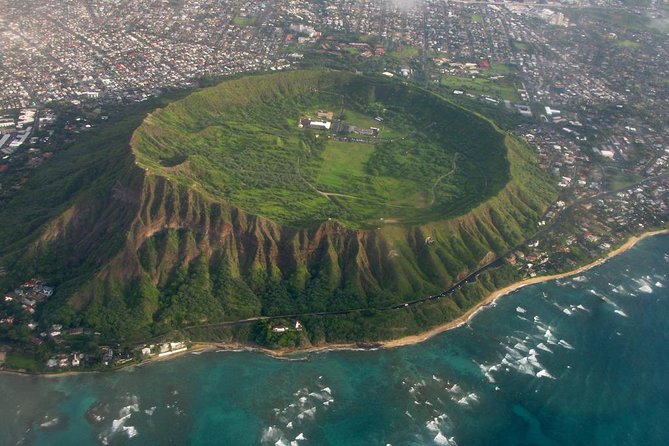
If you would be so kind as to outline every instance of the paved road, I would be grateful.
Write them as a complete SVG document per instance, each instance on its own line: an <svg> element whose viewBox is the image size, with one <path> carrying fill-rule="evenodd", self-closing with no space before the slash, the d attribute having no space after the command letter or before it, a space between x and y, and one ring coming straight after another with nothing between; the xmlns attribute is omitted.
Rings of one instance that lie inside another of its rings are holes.
<svg viewBox="0 0 669 446"><path fill-rule="evenodd" d="M224 322L189 326L183 328L186 330L198 328L218 327L235 326L260 321L267 321L281 319L296 319L305 317L343 315L364 312L380 312L408 308L428 301L441 299L453 293L467 283L473 283L481 273L490 268L498 266L505 257L530 241L541 235L549 229L554 227L570 209L585 203L597 200L622 191L633 189L649 182L665 179L669 179L669 173L647 178L633 185L611 191L604 192L576 200L563 208L553 221L522 241L479 268L441 293L388 306L369 308L358 308L330 311L289 314L270 316L260 316L239 320Z"/></svg>

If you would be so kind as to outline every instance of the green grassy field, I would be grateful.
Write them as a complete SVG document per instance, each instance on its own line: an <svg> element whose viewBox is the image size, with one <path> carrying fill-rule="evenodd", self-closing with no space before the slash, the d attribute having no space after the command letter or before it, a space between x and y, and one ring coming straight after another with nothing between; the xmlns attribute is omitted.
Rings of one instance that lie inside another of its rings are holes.
<svg viewBox="0 0 669 446"><path fill-rule="evenodd" d="M7 368L12 369L24 370L32 372L37 372L43 370L43 364L37 361L35 357L31 355L18 352L9 352L6 358L5 365Z"/></svg>
<svg viewBox="0 0 669 446"><path fill-rule="evenodd" d="M420 54L420 48L413 46L405 46L400 49L391 52L387 55L402 61L406 61L416 57Z"/></svg>
<svg viewBox="0 0 669 446"><path fill-rule="evenodd" d="M253 16L245 16L237 15L232 19L232 23L236 26L242 27L249 26L253 26L257 24L257 22L258 18Z"/></svg>
<svg viewBox="0 0 669 446"><path fill-rule="evenodd" d="M461 90L467 93L478 95L487 95L499 99L519 102L521 98L513 81L505 77L500 79L493 80L483 76L474 78L468 77L455 76L447 75L442 78L441 84L449 88Z"/></svg>
<svg viewBox="0 0 669 446"><path fill-rule="evenodd" d="M333 141L329 141L323 154L324 163L318 177L318 184L326 188L335 188L346 187L349 181L356 181L363 180L366 175L365 166L370 157L374 151L374 146L370 144Z"/></svg>
<svg viewBox="0 0 669 446"><path fill-rule="evenodd" d="M249 212L261 215L283 224L298 226L312 225L330 217L354 228L370 227L381 218L409 224L443 219L466 211L502 187L508 178L503 135L488 122L429 92L384 78L356 76L349 73L314 70L251 77L225 82L151 114L135 134L133 145L138 164L145 169L234 204ZM343 115L343 122L362 128L374 127L381 130L376 137L297 127L303 117L316 118L317 111L331 111L335 117Z"/></svg>
<svg viewBox="0 0 669 446"><path fill-rule="evenodd" d="M669 19L663 18L657 18L659 19L654 19L650 21L649 26L651 28L665 34L669 33ZM665 9L669 7L665 7Z"/></svg>
<svg viewBox="0 0 669 446"><path fill-rule="evenodd" d="M631 49L635 49L640 47L640 43L629 40L619 40L615 43L618 47L622 48Z"/></svg>
<svg viewBox="0 0 669 446"><path fill-rule="evenodd" d="M526 51L529 47L529 45L525 42L520 41L516 40L513 40L511 43L513 47L517 50L522 52Z"/></svg>

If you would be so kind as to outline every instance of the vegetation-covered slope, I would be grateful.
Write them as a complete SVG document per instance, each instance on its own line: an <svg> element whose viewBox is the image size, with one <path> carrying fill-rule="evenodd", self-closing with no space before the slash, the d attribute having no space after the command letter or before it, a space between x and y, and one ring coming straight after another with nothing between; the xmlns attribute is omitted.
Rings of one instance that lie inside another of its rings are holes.
<svg viewBox="0 0 669 446"><path fill-rule="evenodd" d="M197 133L207 119L220 126L220 107L232 109L228 102L234 98L241 110L250 96L264 103L276 104L276 97L254 90L254 82L277 84L269 90L285 91L287 78L303 74L293 73L242 79L246 94L223 100L216 93L227 94L224 87L205 90L161 112L153 113L134 135L130 151L128 127L115 126L51 164L51 171L62 173L32 183L33 190L58 189L63 194L54 198L52 210L44 210L46 197L30 207L26 193L9 207L19 215L23 206L33 210L20 217L27 223L13 240L4 233L2 263L13 272L13 281L38 275L59 286L58 294L47 306L44 318L70 325L86 324L119 339L140 339L178 327L263 315L277 315L352 308L376 308L439 292L520 241L534 226L555 193L534 161L533 153L524 145L494 129L493 125L472 114L466 114L492 145L498 139L506 145L480 154L482 160L476 160L477 134L459 135L463 142L451 141L463 155L461 175L474 177L468 188L487 183L487 200L480 191L466 199L426 211L423 221L411 221L408 213L401 224L386 221L363 230L357 227L363 219L350 217L356 208L345 208L349 216L331 220L314 218L297 220L282 219L279 211L271 219L246 207L243 182L230 173L219 182L217 167L226 160L213 153L210 166L207 152L188 138L179 141L175 128L188 128L188 134ZM382 79L375 89L396 89L399 96L405 87ZM219 190L230 181L238 190L229 196ZM161 133L157 123L169 118L175 123ZM261 190L269 204L277 198L269 188ZM423 327L434 322L427 319L413 323ZM416 206L411 218L418 218L422 208ZM350 75L337 74L334 78L356 79ZM314 193L310 199L331 201ZM326 168L313 177L330 175ZM449 104L444 112L456 113ZM429 92L419 91L430 102ZM305 76L324 76L308 72Z"/></svg>
<svg viewBox="0 0 669 446"><path fill-rule="evenodd" d="M235 80L192 95L151 114L134 136L133 145L139 165L150 172L199 190L217 199L224 199L248 212L266 217L277 223L307 227L332 218L351 228L372 228L382 219L411 224L440 220L463 213L501 189L509 178L503 136L488 122L424 90L382 77L357 76L346 72L318 71L297 71ZM306 117L330 120L333 129L326 131L299 127L300 120ZM378 133L367 135L344 130L351 125ZM317 118L318 111L331 113L329 118Z"/></svg>

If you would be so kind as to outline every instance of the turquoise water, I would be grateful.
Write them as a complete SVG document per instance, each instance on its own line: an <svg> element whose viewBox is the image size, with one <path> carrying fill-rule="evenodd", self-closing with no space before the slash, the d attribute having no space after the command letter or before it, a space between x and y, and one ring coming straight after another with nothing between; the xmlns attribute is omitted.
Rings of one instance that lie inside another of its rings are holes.
<svg viewBox="0 0 669 446"><path fill-rule="evenodd" d="M669 236L657 236L579 277L528 287L499 300L496 306L483 310L468 324L418 345L391 350L369 352L347 351L315 354L298 361L280 360L249 352L204 353L109 374L48 378L0 375L0 443L42 445L130 444L253 445L264 444L333 445L668 445L669 433Z"/></svg>

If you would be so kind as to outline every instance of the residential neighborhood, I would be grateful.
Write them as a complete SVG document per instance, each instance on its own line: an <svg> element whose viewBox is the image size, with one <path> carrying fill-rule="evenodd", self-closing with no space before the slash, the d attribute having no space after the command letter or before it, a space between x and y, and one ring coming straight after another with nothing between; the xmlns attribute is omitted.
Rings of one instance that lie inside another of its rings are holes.
<svg viewBox="0 0 669 446"><path fill-rule="evenodd" d="M416 84L461 106L478 110L528 145L537 155L539 167L551 175L560 192L557 200L547 210L534 235L503 257L524 278L563 271L601 257L631 235L662 227L669 221L669 100L669 47L665 43L669 14L664 1L638 5L616 0L521 2L335 0L327 3L302 0L271 0L260 2L241 0L74 0L49 0L33 3L0 0L0 44L3 48L0 69L0 206L10 201L48 162L126 105L141 103L173 91L189 91L235 75L310 67L344 69ZM8 338L27 342L35 349L58 351L44 356L44 366L51 370L107 367L184 352L188 344L168 337L143 345L101 344L97 334L77 325L50 324L38 316L62 287L60 283L48 283L38 278L16 280L0 303L0 329ZM384 117L375 115L373 124L358 125L340 117L337 110L320 110L310 115L292 117L301 129L339 141L377 144L383 136ZM267 327L273 336L291 336L303 330L299 320L288 319ZM0 265L0 276L7 276L8 265ZM0 361L11 346L0 346Z"/></svg>

